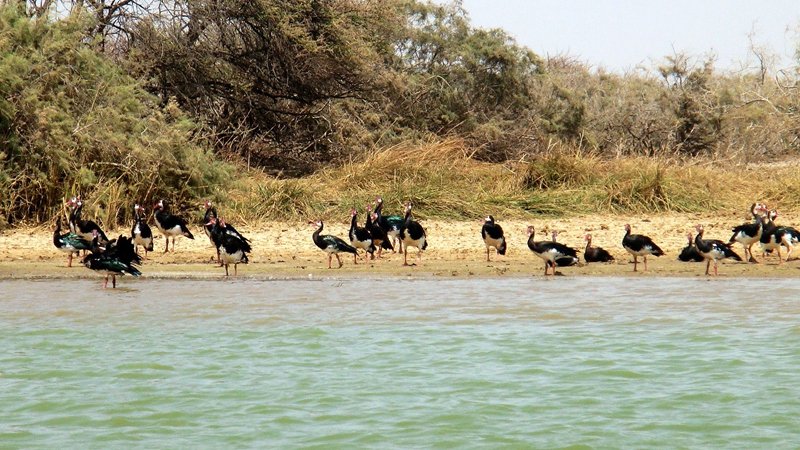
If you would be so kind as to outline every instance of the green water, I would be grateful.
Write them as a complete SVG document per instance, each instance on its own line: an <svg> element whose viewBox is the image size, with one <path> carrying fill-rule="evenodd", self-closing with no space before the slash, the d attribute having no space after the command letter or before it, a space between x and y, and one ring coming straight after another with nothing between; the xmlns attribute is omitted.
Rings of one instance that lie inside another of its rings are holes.
<svg viewBox="0 0 800 450"><path fill-rule="evenodd" d="M502 448L596 447L793 448L800 446L800 287L795 280L579 278L536 278L464 280L216 281L123 280L122 289L102 291L96 281L3 281L0 313L0 448Z"/></svg>

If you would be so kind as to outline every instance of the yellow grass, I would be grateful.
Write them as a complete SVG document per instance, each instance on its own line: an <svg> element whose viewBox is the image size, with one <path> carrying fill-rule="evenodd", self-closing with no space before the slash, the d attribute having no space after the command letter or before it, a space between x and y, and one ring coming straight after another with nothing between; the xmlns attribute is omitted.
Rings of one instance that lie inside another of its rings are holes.
<svg viewBox="0 0 800 450"><path fill-rule="evenodd" d="M349 209L355 207L360 211L379 194L383 196L387 213L400 213L404 201L413 200L416 215L421 218L459 219L476 218L491 214L512 218L577 216L586 214L683 213L726 211L743 211L756 199L790 210L800 190L800 179L791 165L766 166L748 166L729 161L698 160L686 161L663 158L629 157L612 159L561 150L502 164L481 162L472 158L470 149L460 140L453 139L419 146L398 146L376 151L343 165L327 168L311 176L299 179L278 179L259 174L240 181L228 194L227 211L238 220L255 221L266 219L295 220L346 216Z"/></svg>

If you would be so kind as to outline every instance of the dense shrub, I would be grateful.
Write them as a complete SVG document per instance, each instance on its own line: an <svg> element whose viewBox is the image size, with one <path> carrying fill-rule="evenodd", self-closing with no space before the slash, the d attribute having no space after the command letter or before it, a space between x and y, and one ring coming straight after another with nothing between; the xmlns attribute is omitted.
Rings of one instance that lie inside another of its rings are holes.
<svg viewBox="0 0 800 450"><path fill-rule="evenodd" d="M28 19L14 7L1 7L0 12L0 193L0 206L10 221L30 220L41 221L49 219L59 210L65 196L81 193L98 217L113 223L129 214L129 201L148 202L156 198L185 199L210 194L231 169L216 161L211 153L191 137L199 128L174 105L160 109L155 98L142 89L137 82L113 63L84 43L87 21L77 14L63 20Z"/></svg>

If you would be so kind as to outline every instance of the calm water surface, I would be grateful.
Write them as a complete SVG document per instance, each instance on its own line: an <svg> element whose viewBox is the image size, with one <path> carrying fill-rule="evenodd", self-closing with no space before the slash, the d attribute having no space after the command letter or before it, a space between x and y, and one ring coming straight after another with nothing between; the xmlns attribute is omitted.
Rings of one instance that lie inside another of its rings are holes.
<svg viewBox="0 0 800 450"><path fill-rule="evenodd" d="M797 280L576 278L520 278L464 280L218 281L122 280L122 289L103 291L95 280L1 281L0 319L0 448L322 448L652 447L797 448L800 444L800 284Z"/></svg>

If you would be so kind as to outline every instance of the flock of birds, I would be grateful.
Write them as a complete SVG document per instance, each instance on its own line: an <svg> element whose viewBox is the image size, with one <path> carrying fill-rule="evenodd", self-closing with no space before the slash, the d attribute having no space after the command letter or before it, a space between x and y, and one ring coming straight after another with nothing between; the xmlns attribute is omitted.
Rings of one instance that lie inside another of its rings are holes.
<svg viewBox="0 0 800 450"><path fill-rule="evenodd" d="M141 275L139 268L147 253L154 250L153 232L146 220L145 208L138 204L134 205L134 219L130 237L122 235L111 241L96 222L82 219L83 200L79 197L73 197L65 203L69 209L69 232L61 234L61 216L57 219L53 236L53 245L68 255L67 267L71 267L74 256L82 252L87 255L82 259L83 266L105 274L104 289L111 277L112 287L116 287L116 276L128 274L137 277ZM234 227L218 217L216 208L207 200L204 204L206 209L204 220L204 231L216 250L217 262L225 268L226 276L229 276L229 266L233 265L236 276L238 264L248 262L248 253L252 252L250 241L239 233ZM161 199L154 207L153 219L157 228L165 237L165 253L169 251L169 242L172 237L172 250L175 251L175 238L179 236L194 239L185 219L169 212L167 202ZM143 250L143 256L138 253L140 245Z"/></svg>
<svg viewBox="0 0 800 450"><path fill-rule="evenodd" d="M134 220L130 237L122 235L111 241L98 224L91 220L82 219L83 202L79 196L67 201L69 232L61 234L61 217L57 219L53 236L54 246L68 255L67 265L71 268L73 257L83 251L82 263L85 267L105 274L104 289L111 277L112 287L116 287L116 276L127 274L136 277L142 275L138 268L153 248L153 233L147 222L144 208L138 204L134 205ZM349 243L337 236L322 233L324 226L322 220L308 222L316 228L312 235L313 243L328 255L328 269L332 268L332 258L336 258L340 269L343 265L339 253L352 253L354 265L358 263L359 250L364 252L362 258L379 259L384 249L403 253L403 264L408 265L408 248L415 247L419 258L428 245L426 230L413 216L411 202L406 203L404 215L383 215L383 198L377 197L374 203L367 205L364 226L359 225L357 209L351 210L351 223L348 235ZM756 262L751 248L759 242L763 256L776 251L782 264L781 247L787 247L786 261L800 239L800 232L792 227L777 226L778 211L756 202L749 211L754 221L734 227L730 241L705 239L703 225L696 225L696 235L687 234L688 244L677 257L681 261L706 262L705 274L709 275L712 262L714 275L718 275L718 261L726 259L743 260L731 247L736 243L742 244L746 261ZM216 250L216 261L229 277L229 266L233 265L236 276L238 264L248 264L248 253L252 252L251 242L217 214L217 210L210 201L205 201L204 231ZM555 275L557 267L577 265L580 260L576 249L557 241L557 232L553 231L550 240L537 241L534 227L529 225L527 245L531 252L544 261L544 275ZM157 228L165 237L165 253L169 251L169 239L175 252L175 238L179 236L194 239L185 219L169 212L167 203L161 199L154 207L153 219ZM633 258L633 271L637 272L640 256L647 271L647 256L664 256L663 250L648 236L631 233L631 226L626 223L622 246ZM504 256L508 247L503 229L490 214L484 219L481 233L486 249L487 263L492 249ZM592 245L592 235L586 234L583 258L586 263L613 262L614 258L607 250ZM138 253L141 245L143 256Z"/></svg>
<svg viewBox="0 0 800 450"><path fill-rule="evenodd" d="M779 226L774 222L778 216L778 210L770 210L763 203L754 203L749 211L754 221L737 226L732 229L733 233L728 242L704 238L704 227L698 224L695 228L697 234L687 233L688 245L681 250L678 259L684 262L706 262L705 275L709 275L712 262L714 275L718 276L718 262L725 259L743 260L731 247L737 243L742 244L746 259L750 262L757 263L751 249L758 242L765 258L767 253L777 252L779 263L784 263L780 248L787 247L786 261L788 261L795 245L800 241L800 232L793 227ZM579 260L576 249L557 242L557 232L553 231L551 241L535 241L535 228L529 225L527 245L529 249L544 261L544 275L554 275L556 266L569 266L578 264ZM647 268L647 256L661 256L666 253L648 236L631 233L631 226L627 223L621 245L633 258L633 270L638 272L638 258L642 257L645 272ZM482 229L482 234L486 247L488 262L491 248L495 248L500 255L505 254L506 244L502 228L494 220L493 216L487 216ZM586 263L614 261L614 257L606 250L592 245L592 236L586 233L585 238L586 245L583 256Z"/></svg>

